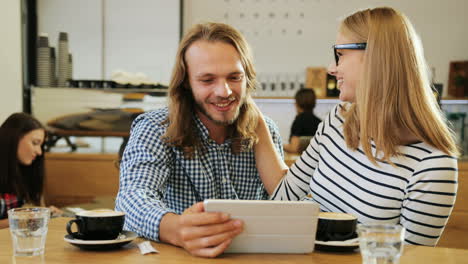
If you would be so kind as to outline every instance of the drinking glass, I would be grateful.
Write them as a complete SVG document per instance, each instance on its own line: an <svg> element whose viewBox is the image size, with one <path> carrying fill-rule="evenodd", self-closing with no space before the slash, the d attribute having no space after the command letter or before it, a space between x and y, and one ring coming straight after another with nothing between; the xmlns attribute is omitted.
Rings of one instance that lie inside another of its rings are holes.
<svg viewBox="0 0 468 264"><path fill-rule="evenodd" d="M14 256L36 256L43 255L45 247L46 238L48 229L48 224L50 217L50 210L47 208L17 208L8 210L8 215L9 223L13 246Z"/></svg>
<svg viewBox="0 0 468 264"><path fill-rule="evenodd" d="M384 224L370 223L368 224L358 224L357 229L360 245L361 256L364 264L398 264L403 251L403 245L405 229L401 225L393 224Z"/></svg>

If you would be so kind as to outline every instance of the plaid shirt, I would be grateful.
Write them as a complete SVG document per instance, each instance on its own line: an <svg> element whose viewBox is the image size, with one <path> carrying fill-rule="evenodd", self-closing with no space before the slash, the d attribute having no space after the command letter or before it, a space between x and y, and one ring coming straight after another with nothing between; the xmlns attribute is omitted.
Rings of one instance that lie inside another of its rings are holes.
<svg viewBox="0 0 468 264"><path fill-rule="evenodd" d="M21 207L24 203L20 198L19 200L17 196L13 194L3 193L4 194L0 194L0 219L4 219L8 217L7 212L9 209Z"/></svg>
<svg viewBox="0 0 468 264"><path fill-rule="evenodd" d="M208 130L195 114L194 119L203 145L206 149L205 153L196 152L194 159L185 159L182 151L168 145L161 139L168 126L160 124L168 117L168 108L163 108L139 116L132 125L131 136L124 153L120 169L120 187L116 202L116 210L127 212L124 229L135 232L140 236L159 241L159 227L162 217L169 212L179 214L192 205L205 199L242 199L249 200L268 199L268 195L264 188L255 165L255 158L253 150L244 151L237 155L231 153L231 141L227 140L222 144L218 144L209 138ZM278 151L283 155L281 138L277 127L270 119L266 118L267 123Z"/></svg>

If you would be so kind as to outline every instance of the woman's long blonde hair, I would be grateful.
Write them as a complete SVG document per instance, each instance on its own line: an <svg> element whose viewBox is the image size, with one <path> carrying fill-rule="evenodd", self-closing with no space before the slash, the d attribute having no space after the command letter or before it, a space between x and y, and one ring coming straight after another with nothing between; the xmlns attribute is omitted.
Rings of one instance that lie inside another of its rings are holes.
<svg viewBox="0 0 468 264"><path fill-rule="evenodd" d="M422 44L411 23L405 16L392 8L384 7L359 11L344 19L340 28L341 33L357 42L367 42L367 47L364 54L364 61L361 78L356 91L355 102L347 109L343 111L345 117L344 134L348 148L357 149L361 145L367 157L375 164L377 155L382 152L382 160L390 162L390 157L398 155L398 147L401 143L400 133L405 128L419 139L449 155L459 155L454 139L453 133L446 124L446 120L434 97L429 79L429 70L424 58ZM373 140L376 149L373 155L371 144Z"/></svg>
<svg viewBox="0 0 468 264"><path fill-rule="evenodd" d="M193 157L194 152L198 149L202 149L200 138L195 127L193 116L195 102L189 82L185 54L189 47L195 42L201 40L211 42L222 42L233 46L238 52L245 71L247 89L245 102L241 106L239 115L233 126L230 137L233 139L232 149L233 153L238 153L246 148L249 149L257 142L258 138L255 132L257 126L259 114L254 106L253 100L251 96L256 87L256 73L253 64L253 58L249 47L246 41L239 31L226 24L220 23L204 23L195 25L185 36L182 40L179 46L174 67L169 86L169 115L167 121L169 125L164 137L165 141L171 145L182 149L188 158Z"/></svg>

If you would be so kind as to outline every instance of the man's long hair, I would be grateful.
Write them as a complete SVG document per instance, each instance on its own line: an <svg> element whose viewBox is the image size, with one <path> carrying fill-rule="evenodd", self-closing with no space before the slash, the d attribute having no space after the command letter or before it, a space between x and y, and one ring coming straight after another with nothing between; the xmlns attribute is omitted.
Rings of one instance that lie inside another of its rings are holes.
<svg viewBox="0 0 468 264"><path fill-rule="evenodd" d="M195 25L185 36L182 40L179 46L174 67L169 86L169 105L168 128L164 136L165 141L169 144L183 150L186 157L192 157L196 150L203 150L193 117L196 103L190 87L186 62L185 57L186 52L193 43L200 40L214 43L219 42L225 43L233 46L239 54L246 76L246 84L247 88L245 101L240 107L240 112L230 131L230 136L233 140L232 149L233 153L238 153L245 149L251 149L258 139L255 130L257 126L259 114L253 104L253 100L250 96L256 87L256 74L250 49L246 41L239 31L228 25L220 23L204 23Z"/></svg>
<svg viewBox="0 0 468 264"><path fill-rule="evenodd" d="M428 68L424 58L422 44L409 20L402 14L391 8L384 7L359 11L344 19L341 25L340 32L347 37L356 42L367 42L367 47L364 53L364 64L361 78L356 90L356 99L347 110L342 111L345 117L344 132L347 146L356 150L360 144L369 159L375 164L377 152L383 153L382 160L389 161L390 157L398 155L402 128L406 128L419 139L449 155L455 155L459 153L454 140L453 132L447 127L445 118L437 103L430 84ZM375 144L375 156L371 152L371 139Z"/></svg>
<svg viewBox="0 0 468 264"><path fill-rule="evenodd" d="M43 191L44 179L44 154L37 156L31 165L27 166L20 164L17 154L19 142L27 133L37 129L44 129L40 122L28 114L22 113L14 113L0 126L0 193L9 193L14 194L28 203L39 205Z"/></svg>

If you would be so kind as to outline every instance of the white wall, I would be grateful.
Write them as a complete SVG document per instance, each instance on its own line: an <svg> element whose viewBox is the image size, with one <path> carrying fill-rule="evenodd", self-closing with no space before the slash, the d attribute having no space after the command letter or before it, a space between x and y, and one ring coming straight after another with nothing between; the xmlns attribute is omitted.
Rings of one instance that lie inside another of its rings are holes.
<svg viewBox="0 0 468 264"><path fill-rule="evenodd" d="M56 47L56 55L58 55L58 38L59 32L68 32L69 51L73 56L73 79L101 79L102 75L101 59L102 55L102 21L101 16L102 12L101 5L101 1L89 0L82 0L78 1L68 0L37 0L38 27L38 33L47 33L49 37L49 46Z"/></svg>
<svg viewBox="0 0 468 264"><path fill-rule="evenodd" d="M135 73L140 72L145 74L152 80L157 82L168 83L170 77L179 39L179 26L180 22L179 9L179 1L153 0L135 0L131 1L123 0L38 0L38 24L39 32L48 33L50 45L57 46L58 40L58 35L60 31L68 32L70 50L73 55L73 79L110 79L112 72L119 70Z"/></svg>
<svg viewBox="0 0 468 264"><path fill-rule="evenodd" d="M138 1L119 0L105 1L105 70L105 78L110 78L113 71L120 69L131 72L141 72L145 74L152 80L168 84L170 79L177 49L179 38L180 19L179 10L179 0L136 0Z"/></svg>
<svg viewBox="0 0 468 264"><path fill-rule="evenodd" d="M21 32L20 1L16 0L3 0L1 4L0 13L0 33L1 39L0 58L0 78L1 82L0 87L0 124L12 113L22 111L22 90L21 41Z"/></svg>
<svg viewBox="0 0 468 264"><path fill-rule="evenodd" d="M407 15L414 25L423 42L426 58L430 66L436 68L435 81L444 83L444 95L447 90L447 85L449 62L457 60L468 60L468 17L466 13L468 9L468 0L412 0L408 1L400 0L396 1L372 0L223 0L184 0L184 31L193 24L203 21L218 21L230 24L241 30L253 48L256 66L259 73L292 73L303 72L307 66L328 66L333 59L331 46L334 42L340 19L359 9L381 6L388 6L396 8Z"/></svg>

